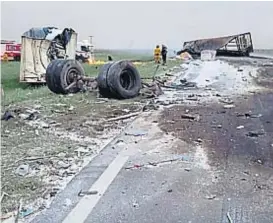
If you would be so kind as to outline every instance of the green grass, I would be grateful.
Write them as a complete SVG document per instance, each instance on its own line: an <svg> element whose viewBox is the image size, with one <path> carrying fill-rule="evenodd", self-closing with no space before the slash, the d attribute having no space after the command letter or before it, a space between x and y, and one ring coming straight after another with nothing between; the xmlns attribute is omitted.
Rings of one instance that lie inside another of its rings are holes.
<svg viewBox="0 0 273 223"><path fill-rule="evenodd" d="M48 97L54 97L55 93L54 95L46 86L37 86L19 82L20 62L3 62L1 65L1 83L5 93L4 100L2 99L1 103L7 105L31 99L30 100ZM97 60L101 60L105 61L107 59L107 55L111 55L114 60L119 60L123 59L137 61L146 61L141 64L137 64L136 66L142 78L143 77L149 77L153 76L155 70L157 65L152 61L152 55L134 54L130 53L121 51L111 51L106 50L100 51L95 54ZM90 76L97 76L102 65L95 65L83 64L86 74ZM171 60L173 61L168 61L168 68L172 67L179 64L179 61L175 61ZM165 72L161 65L157 72L157 74Z"/></svg>

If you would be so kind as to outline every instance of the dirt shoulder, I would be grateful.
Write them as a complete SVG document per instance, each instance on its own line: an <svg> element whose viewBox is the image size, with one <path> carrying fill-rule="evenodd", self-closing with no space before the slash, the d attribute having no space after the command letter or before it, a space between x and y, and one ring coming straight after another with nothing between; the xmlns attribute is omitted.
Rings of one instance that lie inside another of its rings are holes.
<svg viewBox="0 0 273 223"><path fill-rule="evenodd" d="M60 191L80 170L84 166L94 157L98 154L102 148L126 126L130 119L118 121L108 121L109 119L140 111L142 108L142 104L139 99L123 101L96 98L93 93L69 95L67 96L57 96L54 98L47 98L43 100L30 101L26 101L9 106L9 110L14 117L6 121L2 121L1 126L2 145L1 149L2 167L2 191L8 194L2 199L2 212L7 213L13 211L17 207L19 199L23 199L25 206L29 211L34 212L47 207L56 193Z"/></svg>

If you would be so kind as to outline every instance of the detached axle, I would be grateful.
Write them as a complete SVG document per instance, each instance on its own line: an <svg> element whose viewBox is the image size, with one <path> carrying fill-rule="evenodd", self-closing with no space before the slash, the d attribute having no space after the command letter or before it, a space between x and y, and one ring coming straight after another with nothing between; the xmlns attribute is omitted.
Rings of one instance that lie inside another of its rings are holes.
<svg viewBox="0 0 273 223"><path fill-rule="evenodd" d="M46 73L46 82L49 89L53 92L57 94L61 94L76 93L87 88L85 87L90 87L93 89L98 87L100 94L105 97L124 99L136 97L139 93L142 86L140 76L138 71L134 65L129 61L124 61L110 62L103 65L100 70L97 78L86 76L84 70L82 66L78 61L74 60L53 60L47 68Z"/></svg>

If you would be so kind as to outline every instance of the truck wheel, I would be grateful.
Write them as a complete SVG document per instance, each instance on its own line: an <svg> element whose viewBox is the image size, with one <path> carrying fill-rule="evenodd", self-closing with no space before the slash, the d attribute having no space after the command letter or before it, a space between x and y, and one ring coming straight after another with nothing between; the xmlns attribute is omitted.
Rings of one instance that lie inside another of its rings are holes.
<svg viewBox="0 0 273 223"><path fill-rule="evenodd" d="M113 96L119 99L127 99L135 97L138 95L141 88L141 79L138 71L134 65L131 62L127 61L118 61L111 65L107 74L107 84Z"/></svg>
<svg viewBox="0 0 273 223"><path fill-rule="evenodd" d="M20 56L17 56L15 57L14 58L15 61L20 61Z"/></svg>
<svg viewBox="0 0 273 223"><path fill-rule="evenodd" d="M78 78L81 76L85 75L84 69L82 67L78 61L74 60L69 60L57 59L52 61L51 62L46 69L46 73L45 77L48 88L53 92L57 94L77 93L81 89L76 86L66 89L66 88Z"/></svg>
<svg viewBox="0 0 273 223"><path fill-rule="evenodd" d="M99 74L97 78L98 87L99 89L99 93L104 97L112 97L112 92L111 92L109 87L107 83L107 76L109 69L113 63L114 62L110 62L105 64L100 68Z"/></svg>

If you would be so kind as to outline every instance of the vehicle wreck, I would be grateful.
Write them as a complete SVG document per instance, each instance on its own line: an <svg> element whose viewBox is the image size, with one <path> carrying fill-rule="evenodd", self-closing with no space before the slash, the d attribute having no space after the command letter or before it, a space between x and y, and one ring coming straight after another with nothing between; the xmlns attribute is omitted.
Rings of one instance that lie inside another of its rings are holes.
<svg viewBox="0 0 273 223"><path fill-rule="evenodd" d="M75 49L77 41L77 34L74 30L70 28L60 29L53 27L43 27L39 28L32 28L21 35L21 41L22 45L21 50L20 81L20 82L35 83L46 83L45 78L46 69L51 61L57 59L74 59L76 55L76 51Z"/></svg>
<svg viewBox="0 0 273 223"><path fill-rule="evenodd" d="M247 56L254 51L253 46L252 40L250 32L245 33L222 37L203 39L196 40L184 42L183 47L183 49L177 52L177 55L180 55L182 53L187 52L194 56L200 56L201 52L205 50L215 50L217 54L217 56Z"/></svg>
<svg viewBox="0 0 273 223"><path fill-rule="evenodd" d="M46 82L49 89L53 92L57 94L61 94L76 93L80 91L86 91L89 86L92 90L98 88L101 95L105 97L111 98L124 99L132 98L138 95L142 86L141 79L138 71L132 62L124 60L114 62L110 62L103 65L100 70L97 78L90 77L85 75L85 71L79 62L75 60L70 60L58 59L52 61L47 68L46 73Z"/></svg>

